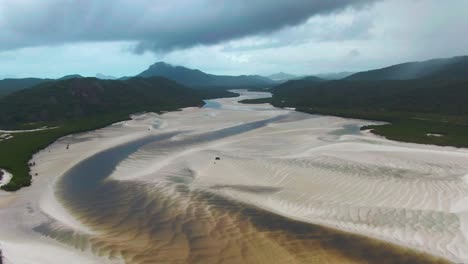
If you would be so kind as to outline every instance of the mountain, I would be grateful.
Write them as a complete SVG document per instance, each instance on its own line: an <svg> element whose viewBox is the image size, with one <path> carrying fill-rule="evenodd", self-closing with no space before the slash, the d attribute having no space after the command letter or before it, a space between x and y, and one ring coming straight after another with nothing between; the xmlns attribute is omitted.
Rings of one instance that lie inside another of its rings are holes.
<svg viewBox="0 0 468 264"><path fill-rule="evenodd" d="M76 78L84 78L84 77L78 74L70 74L72 75L67 75L60 78L57 80L66 80Z"/></svg>
<svg viewBox="0 0 468 264"><path fill-rule="evenodd" d="M277 81L289 80L298 78L299 77L295 75L282 72L281 72L267 76L266 77L272 80Z"/></svg>
<svg viewBox="0 0 468 264"><path fill-rule="evenodd" d="M337 80L345 78L354 74L356 73L354 72L340 72L336 73L325 73L315 74L314 76L327 80Z"/></svg>
<svg viewBox="0 0 468 264"><path fill-rule="evenodd" d="M319 83L326 82L326 80L313 76L308 76L301 79L294 80L290 80L276 86L270 89L272 91L287 91L301 89L313 86Z"/></svg>
<svg viewBox="0 0 468 264"><path fill-rule="evenodd" d="M20 90L29 88L33 86L44 82L51 81L51 79L28 78L22 78L24 79L6 79L0 80L0 97L6 96L6 95Z"/></svg>
<svg viewBox="0 0 468 264"><path fill-rule="evenodd" d="M101 80L94 78L76 78L43 83L29 89L22 90L0 99L0 127L13 127L23 124L37 122L66 122L71 120L96 117L96 116L109 115L123 117L131 113L143 111L153 111L174 110L182 107L203 105L203 100L198 93L175 82L161 77L154 77L150 78L133 78L125 81L109 80Z"/></svg>
<svg viewBox="0 0 468 264"><path fill-rule="evenodd" d="M10 74L0 74L0 80L7 79L18 79L16 75Z"/></svg>
<svg viewBox="0 0 468 264"><path fill-rule="evenodd" d="M304 81L308 83L322 82L325 81L325 80L316 76L307 76L301 79L298 80L303 81Z"/></svg>
<svg viewBox="0 0 468 264"><path fill-rule="evenodd" d="M320 113L324 109L335 109L332 111L347 111L365 113L364 115L375 114L379 113L381 116L396 115L408 118L418 115L444 116L468 122L468 105L466 101L468 97L468 55L446 59L434 59L421 62L413 62L400 64L380 69L357 73L341 80L321 81L315 77L308 81L302 80L290 81L272 88L273 97L276 102L284 102L289 106L300 108L314 109Z"/></svg>
<svg viewBox="0 0 468 264"><path fill-rule="evenodd" d="M97 73L96 76L96 78L106 80L113 80L118 79L117 77L109 75L105 75L100 73Z"/></svg>
<svg viewBox="0 0 468 264"><path fill-rule="evenodd" d="M356 73L346 78L348 80L405 80L425 78L438 79L449 79L453 80L462 79L468 79L468 56L461 56L457 57L440 59L435 59L419 62L410 62L391 66L379 69Z"/></svg>
<svg viewBox="0 0 468 264"><path fill-rule="evenodd" d="M210 86L230 87L253 86L266 86L274 84L274 81L262 76L254 75L230 76L208 74L196 69L191 69L180 66L175 66L162 62L157 62L149 67L148 69L137 75L137 77L144 77L144 78L157 76L164 77L185 85L193 87Z"/></svg>

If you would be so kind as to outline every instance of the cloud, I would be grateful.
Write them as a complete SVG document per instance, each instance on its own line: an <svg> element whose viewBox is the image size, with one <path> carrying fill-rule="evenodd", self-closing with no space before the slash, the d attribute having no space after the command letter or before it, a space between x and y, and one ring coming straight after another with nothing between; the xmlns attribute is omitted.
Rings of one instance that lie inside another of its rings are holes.
<svg viewBox="0 0 468 264"><path fill-rule="evenodd" d="M266 0L246 0L226 1L216 0L174 0L170 1L160 0L96 0L0 0L0 50L81 42L122 41L137 41L134 52L141 53L147 51L164 52L192 47L199 45L210 45L263 33L269 33L305 22L312 16L329 14L350 7L361 7L376 0L280 0L276 1Z"/></svg>
<svg viewBox="0 0 468 264"><path fill-rule="evenodd" d="M257 26L256 16L265 15L264 11L255 9L260 3L255 0L249 0L250 14L235 18L233 8L247 0L233 0L223 6L229 11L222 12L215 8L203 9L203 3L210 4L211 0L202 2L194 0L173 0L151 7L146 0L109 1L63 0L59 1L41 0L0 0L0 75L0 79L7 74L23 77L60 77L67 74L80 74L84 76L93 76L98 72L119 76L129 76L141 72L154 62L162 60L172 64L196 68L210 73L231 75L248 74L270 74L282 71L302 75L326 72L357 71L373 69L404 62L455 56L468 54L468 28L465 21L468 16L468 0L452 0L448 2L437 0L384 0L368 5L368 1L361 2L321 0L324 5L334 2L336 8L325 11L309 12L310 17L295 23L279 18L283 23L261 30ZM226 33L217 45L207 41L200 33L189 37L183 35L185 31L212 32L215 26L230 32L227 21L253 27L247 31L242 31L242 37ZM162 53L147 52L141 56L132 53L137 42ZM269 0L284 8L280 12L288 13L287 5L299 5L300 1L281 2ZM214 19L203 12L220 14L218 19ZM319 1L302 2L303 5L318 5ZM350 56L354 48L359 52L359 56ZM163 40L157 47L151 45ZM191 47L181 49L176 47ZM175 45L168 45L169 41Z"/></svg>
<svg viewBox="0 0 468 264"><path fill-rule="evenodd" d="M350 50L347 56L351 58L353 57L357 57L361 54L359 50L357 49L353 49L351 50Z"/></svg>
<svg viewBox="0 0 468 264"><path fill-rule="evenodd" d="M287 46L301 45L312 42L316 43L323 42L336 42L354 40L365 40L371 37L370 32L374 25L373 18L369 12L370 9L361 10L351 9L347 9L342 12L337 12L327 15L320 15L311 17L304 23L295 26L282 29L270 34L263 34L232 41L224 43L224 51L228 52L235 51L248 51L264 49L272 49Z"/></svg>

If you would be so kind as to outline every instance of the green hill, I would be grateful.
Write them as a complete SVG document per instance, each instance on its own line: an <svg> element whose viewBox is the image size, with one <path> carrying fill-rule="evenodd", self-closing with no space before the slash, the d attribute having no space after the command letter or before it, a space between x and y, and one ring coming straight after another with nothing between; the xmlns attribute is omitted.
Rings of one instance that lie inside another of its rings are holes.
<svg viewBox="0 0 468 264"><path fill-rule="evenodd" d="M458 57L439 59L435 59L419 62L410 62L391 66L379 69L356 73L344 79L347 80L405 80L425 78L451 80L468 79L468 56L460 56Z"/></svg>
<svg viewBox="0 0 468 264"><path fill-rule="evenodd" d="M420 80L394 81L343 81L313 82L308 83L295 81L286 83L273 88L274 96L280 98L297 107L330 107L342 109L349 109L366 111L369 110L381 112L396 111L445 115L452 115L457 116L468 115L468 104L465 102L468 98L468 80L436 80L422 79Z"/></svg>
<svg viewBox="0 0 468 264"><path fill-rule="evenodd" d="M71 75L66 75L58 79L59 80L65 80L77 78L86 78L81 75L77 74L69 74Z"/></svg>
<svg viewBox="0 0 468 264"><path fill-rule="evenodd" d="M23 90L4 97L0 102L0 127L14 127L23 124L41 122L58 122L100 115L125 115L133 112L144 111L154 111L171 110L188 106L198 106L203 104L201 96L194 91L164 78L152 77L154 78L133 78L125 81L101 80L94 78L77 78L45 83L30 89Z"/></svg>
<svg viewBox="0 0 468 264"><path fill-rule="evenodd" d="M52 81L51 79L29 78L17 79L13 79L10 78L6 79L0 80L0 98L7 95L17 91L29 88L38 84L43 83L48 81Z"/></svg>

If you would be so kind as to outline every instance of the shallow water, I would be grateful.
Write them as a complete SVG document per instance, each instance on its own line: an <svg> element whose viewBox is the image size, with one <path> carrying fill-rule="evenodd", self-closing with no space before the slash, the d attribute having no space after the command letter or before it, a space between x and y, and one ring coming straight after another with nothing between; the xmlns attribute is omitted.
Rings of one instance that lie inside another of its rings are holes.
<svg viewBox="0 0 468 264"><path fill-rule="evenodd" d="M204 100L205 104L203 107L204 108L220 109L221 108L221 104L220 103L213 100Z"/></svg>

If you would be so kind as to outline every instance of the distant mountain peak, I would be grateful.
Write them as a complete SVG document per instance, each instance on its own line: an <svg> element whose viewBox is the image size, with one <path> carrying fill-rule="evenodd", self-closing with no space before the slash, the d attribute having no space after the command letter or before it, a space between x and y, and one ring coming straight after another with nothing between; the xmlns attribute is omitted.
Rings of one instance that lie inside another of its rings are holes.
<svg viewBox="0 0 468 264"><path fill-rule="evenodd" d="M70 75L66 75L58 79L59 80L65 80L77 78L84 78L84 77L78 74L72 74Z"/></svg>
<svg viewBox="0 0 468 264"><path fill-rule="evenodd" d="M298 77L298 76L295 75L282 72L280 72L267 76L269 78L276 81L287 80L294 79Z"/></svg>
<svg viewBox="0 0 468 264"><path fill-rule="evenodd" d="M117 79L117 77L110 75L106 75L101 73L97 73L96 76L96 78L106 80L113 80Z"/></svg>
<svg viewBox="0 0 468 264"><path fill-rule="evenodd" d="M188 86L228 86L232 87L251 86L259 85L264 86L270 85L274 82L269 79L264 77L252 75L234 76L226 76L209 74L197 69L192 69L181 66L175 66L161 61L153 64L147 69L136 76L145 78L157 76L167 78Z"/></svg>
<svg viewBox="0 0 468 264"><path fill-rule="evenodd" d="M161 61L159 62L157 62L151 65L149 68L164 67L169 67L173 68L174 66L171 64Z"/></svg>
<svg viewBox="0 0 468 264"><path fill-rule="evenodd" d="M311 82L322 82L326 80L316 76L307 76L305 77L299 80L301 80Z"/></svg>

